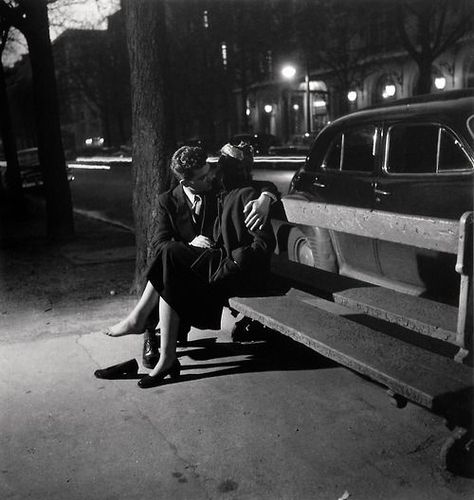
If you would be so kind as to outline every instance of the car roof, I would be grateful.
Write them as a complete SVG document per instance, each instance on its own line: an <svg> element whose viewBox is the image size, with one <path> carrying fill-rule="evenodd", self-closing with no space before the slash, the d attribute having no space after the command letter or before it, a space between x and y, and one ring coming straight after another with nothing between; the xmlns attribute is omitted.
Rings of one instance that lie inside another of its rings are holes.
<svg viewBox="0 0 474 500"><path fill-rule="evenodd" d="M381 121L388 120L408 119L412 120L417 118L430 119L437 121L441 119L449 123L465 126L466 118L474 114L474 88L444 92L441 94L431 94L407 98L364 109L341 117L332 122L331 126L346 126L356 122L364 122L372 120L377 120Z"/></svg>
<svg viewBox="0 0 474 500"><path fill-rule="evenodd" d="M449 101L466 97L474 97L474 88L467 88L463 89L460 89L436 93L437 94L426 94L417 96L413 96L368 107L364 110L383 108L391 107L406 104L421 104L431 102Z"/></svg>
<svg viewBox="0 0 474 500"><path fill-rule="evenodd" d="M361 110L338 118L326 126L321 132L325 137L329 131L341 130L346 127L374 123L393 122L415 123L420 120L436 123L442 123L462 134L472 147L473 136L468 124L469 118L474 115L474 89L464 89L457 91L450 91L440 94L420 96L403 99L386 104Z"/></svg>

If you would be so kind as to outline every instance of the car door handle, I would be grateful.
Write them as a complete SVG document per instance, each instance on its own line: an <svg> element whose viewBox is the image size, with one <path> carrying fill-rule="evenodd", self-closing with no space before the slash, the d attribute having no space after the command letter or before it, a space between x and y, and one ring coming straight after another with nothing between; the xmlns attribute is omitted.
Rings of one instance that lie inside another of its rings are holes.
<svg viewBox="0 0 474 500"><path fill-rule="evenodd" d="M326 188L326 184L322 183L317 180L315 180L312 184L313 186L321 188Z"/></svg>
<svg viewBox="0 0 474 500"><path fill-rule="evenodd" d="M391 194L391 192L386 191L379 189L378 188L378 184L376 183L373 184L374 189L374 193L378 195L385 196L390 196Z"/></svg>

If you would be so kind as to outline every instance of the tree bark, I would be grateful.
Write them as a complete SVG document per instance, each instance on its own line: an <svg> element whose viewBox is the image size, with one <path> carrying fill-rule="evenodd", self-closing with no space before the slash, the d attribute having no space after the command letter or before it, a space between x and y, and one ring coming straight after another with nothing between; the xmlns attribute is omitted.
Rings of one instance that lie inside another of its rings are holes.
<svg viewBox="0 0 474 500"><path fill-rule="evenodd" d="M65 158L62 144L54 64L49 33L49 24L47 8L47 0L23 0L21 4L24 8L25 16L23 33L28 43L33 79L33 87L35 114L38 144L38 153L43 175L47 218L47 234L50 239L67 239L73 236L74 229L70 188L67 176Z"/></svg>
<svg viewBox="0 0 474 500"><path fill-rule="evenodd" d="M2 186L6 191L6 196L17 208L23 208L23 197L22 182L18 160L17 152L16 141L12 126L10 110L8 102L5 78L4 70L2 64L0 64L0 109L2 110L0 114L0 124L1 136L3 144L5 158L7 165L5 179L6 185ZM1 185L3 180L0 180Z"/></svg>
<svg viewBox="0 0 474 500"><path fill-rule="evenodd" d="M132 112L133 202L136 242L136 264L133 288L138 294L142 291L146 278L146 272L153 257L153 243L156 238L156 215L157 197L170 186L170 172L168 164L171 152L175 147L172 100L169 94L170 85L166 75L167 63L164 3L160 0L125 0L123 4L125 9L127 38L130 64Z"/></svg>
<svg viewBox="0 0 474 500"><path fill-rule="evenodd" d="M422 59L418 64L419 73L417 82L416 86L414 90L414 95L420 95L427 94L431 92L432 80L432 61L428 58L426 59Z"/></svg>

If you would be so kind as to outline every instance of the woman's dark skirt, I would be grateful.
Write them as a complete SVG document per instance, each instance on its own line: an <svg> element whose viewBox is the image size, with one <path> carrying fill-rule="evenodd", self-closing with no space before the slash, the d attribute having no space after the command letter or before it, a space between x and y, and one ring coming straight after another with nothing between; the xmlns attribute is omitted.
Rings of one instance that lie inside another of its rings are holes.
<svg viewBox="0 0 474 500"><path fill-rule="evenodd" d="M220 329L222 310L227 303L228 296L221 288L209 284L205 282L191 270L191 266L205 250L187 245L181 242L169 242L158 253L148 273L148 279L159 294L177 313L182 321L201 329Z"/></svg>

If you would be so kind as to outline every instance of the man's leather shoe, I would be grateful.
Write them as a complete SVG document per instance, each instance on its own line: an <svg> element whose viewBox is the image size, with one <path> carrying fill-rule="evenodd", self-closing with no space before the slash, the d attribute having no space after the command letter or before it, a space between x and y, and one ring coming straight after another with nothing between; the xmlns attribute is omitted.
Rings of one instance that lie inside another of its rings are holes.
<svg viewBox="0 0 474 500"><path fill-rule="evenodd" d="M190 325L185 323L181 322L179 328L177 336L177 345L183 347L187 345L188 341L188 335L190 331Z"/></svg>
<svg viewBox="0 0 474 500"><path fill-rule="evenodd" d="M135 358L131 360L111 366L107 368L103 369L99 369L94 372L95 377L102 379L116 379L125 378L131 375L137 375L138 371L138 364Z"/></svg>
<svg viewBox="0 0 474 500"><path fill-rule="evenodd" d="M244 317L239 321L235 323L233 328L231 334L232 341L240 343L261 341L261 340L265 339L265 327L258 322L246 317Z"/></svg>
<svg viewBox="0 0 474 500"><path fill-rule="evenodd" d="M181 323L178 330L177 339L177 347L185 347L188 343L188 336L191 327L187 324L183 324ZM158 354L158 360L159 358L159 354L158 350L160 346L161 342L161 335L160 328L157 328L155 335L154 333L154 338L156 341L156 351ZM145 352L145 345L147 342L147 337L148 331L146 331L144 341L144 354ZM147 368L152 368L155 366L148 366L144 364Z"/></svg>
<svg viewBox="0 0 474 500"><path fill-rule="evenodd" d="M142 360L145 367L151 369L155 366L158 361L160 356L159 349L159 340L155 334L154 330L149 330L147 329L144 334L144 339Z"/></svg>

